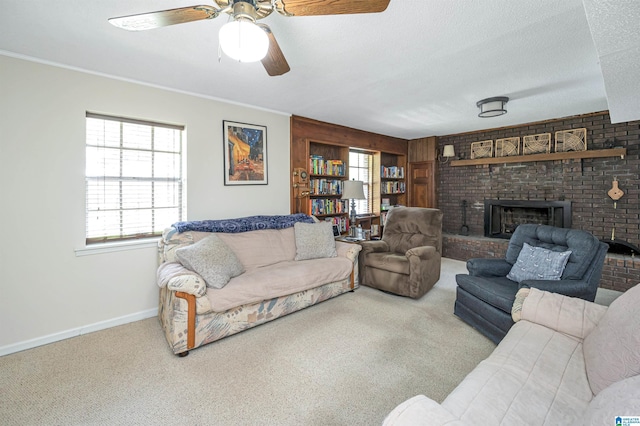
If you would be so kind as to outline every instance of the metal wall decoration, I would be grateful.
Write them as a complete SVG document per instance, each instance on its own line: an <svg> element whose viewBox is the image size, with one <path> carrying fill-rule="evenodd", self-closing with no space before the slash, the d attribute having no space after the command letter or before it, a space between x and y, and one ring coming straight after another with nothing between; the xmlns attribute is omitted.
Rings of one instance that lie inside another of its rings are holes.
<svg viewBox="0 0 640 426"><path fill-rule="evenodd" d="M546 153L550 153L551 147L551 133L544 133L542 134L529 135L523 137L523 155L532 154Z"/></svg>
<svg viewBox="0 0 640 426"><path fill-rule="evenodd" d="M268 185L267 176L267 128L263 126L233 122L224 120L223 125L224 149L224 185Z"/></svg>
<svg viewBox="0 0 640 426"><path fill-rule="evenodd" d="M493 140L487 140L471 143L471 159L482 158L488 158L493 156Z"/></svg>
<svg viewBox="0 0 640 426"><path fill-rule="evenodd" d="M586 128L580 128L578 129L574 129L555 132L555 152L582 151L587 151Z"/></svg>
<svg viewBox="0 0 640 426"><path fill-rule="evenodd" d="M519 153L520 137L511 137L507 138L496 139L495 154L496 157L516 156L520 154Z"/></svg>

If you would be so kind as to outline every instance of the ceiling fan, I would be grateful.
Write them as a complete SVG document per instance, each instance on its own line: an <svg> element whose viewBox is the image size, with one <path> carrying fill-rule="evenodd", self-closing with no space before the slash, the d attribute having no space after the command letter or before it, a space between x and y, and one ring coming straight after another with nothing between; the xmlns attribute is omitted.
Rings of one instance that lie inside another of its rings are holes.
<svg viewBox="0 0 640 426"><path fill-rule="evenodd" d="M274 11L284 16L306 16L372 13L383 12L391 0L214 0L214 5L199 5L113 18L109 19L110 23L120 28L132 31L138 31L201 20L217 18L222 12L231 15L231 20L220 29L220 45L225 54L242 62L250 62L260 60L270 76L277 76L289 72L290 68L270 28L265 24L255 22L268 16Z"/></svg>

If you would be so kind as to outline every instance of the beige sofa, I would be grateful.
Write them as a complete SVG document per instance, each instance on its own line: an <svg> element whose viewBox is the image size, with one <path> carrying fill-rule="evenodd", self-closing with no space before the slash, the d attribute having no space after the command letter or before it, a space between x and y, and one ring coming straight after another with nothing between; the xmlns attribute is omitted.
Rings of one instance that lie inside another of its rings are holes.
<svg viewBox="0 0 640 426"><path fill-rule="evenodd" d="M182 265L177 255L179 249L193 245L210 236L211 232L186 231L180 232L173 228L166 229L159 243L159 264L157 282L160 288L159 317L170 347L175 354L186 355L190 350L307 307L352 290L357 286L357 262L360 245L333 241L331 226L327 222L330 244L335 244L336 257L324 257L305 260L296 260L299 254L296 242L296 228L276 229L263 229L238 233L215 233L236 256L245 271L232 278L221 288L207 287L202 276Z"/></svg>
<svg viewBox="0 0 640 426"><path fill-rule="evenodd" d="M520 289L514 305L513 316L516 323L491 355L477 366L447 398L440 404L422 395L414 397L397 406L385 419L384 425L616 425L616 418L628 416L640 418L640 284L618 297L608 308L584 300L533 289Z"/></svg>

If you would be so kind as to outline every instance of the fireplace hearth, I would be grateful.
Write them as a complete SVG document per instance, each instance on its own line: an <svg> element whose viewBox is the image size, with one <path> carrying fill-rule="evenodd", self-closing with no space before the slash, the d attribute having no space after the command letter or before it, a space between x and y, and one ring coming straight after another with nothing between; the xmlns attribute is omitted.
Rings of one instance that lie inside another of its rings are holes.
<svg viewBox="0 0 640 426"><path fill-rule="evenodd" d="M571 228L571 201L529 200L494 200L488 199L484 201L484 225L485 237L509 239L519 224L541 224L567 228Z"/></svg>

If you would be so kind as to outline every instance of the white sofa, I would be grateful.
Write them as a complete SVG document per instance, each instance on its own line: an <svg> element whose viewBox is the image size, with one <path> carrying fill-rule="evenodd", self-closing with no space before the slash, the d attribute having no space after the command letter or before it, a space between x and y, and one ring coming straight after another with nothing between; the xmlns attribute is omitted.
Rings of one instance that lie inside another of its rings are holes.
<svg viewBox="0 0 640 426"><path fill-rule="evenodd" d="M233 252L242 265L243 272L233 277L221 288L206 287L204 276L181 265L177 250L194 245L212 235L212 233L195 231L178 232L174 227L166 229L159 243L159 264L157 282L160 288L159 318L169 345L175 354L186 355L190 350L307 307L352 290L357 286L357 260L361 246L334 241L331 225L326 222L312 225L327 228L322 242L334 247L335 257L321 257L304 260L297 260L300 256L300 242L296 235L297 226L281 229L262 229L236 233L214 233ZM218 252L211 260L220 257ZM313 251L317 244L310 244Z"/></svg>
<svg viewBox="0 0 640 426"><path fill-rule="evenodd" d="M476 367L440 405L422 394L400 404L385 418L384 425L617 425L616 418L628 416L640 417L640 284L624 293L607 308L584 300L533 289L520 289L514 305L513 316L516 323L490 356Z"/></svg>

